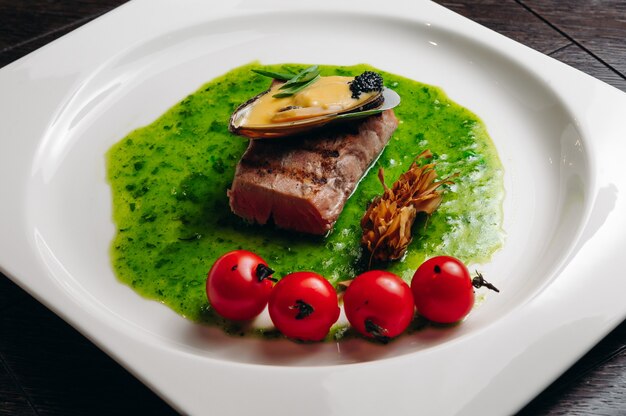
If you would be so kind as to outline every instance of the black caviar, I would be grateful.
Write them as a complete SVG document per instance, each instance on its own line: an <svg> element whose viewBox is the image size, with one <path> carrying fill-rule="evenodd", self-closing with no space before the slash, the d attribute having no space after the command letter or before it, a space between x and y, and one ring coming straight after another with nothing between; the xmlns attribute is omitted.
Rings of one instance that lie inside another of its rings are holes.
<svg viewBox="0 0 626 416"><path fill-rule="evenodd" d="M371 71L365 71L360 75L355 77L354 81L350 82L350 89L352 92L352 98L358 99L361 93L376 91L382 91L383 87L383 79L381 75L375 72Z"/></svg>

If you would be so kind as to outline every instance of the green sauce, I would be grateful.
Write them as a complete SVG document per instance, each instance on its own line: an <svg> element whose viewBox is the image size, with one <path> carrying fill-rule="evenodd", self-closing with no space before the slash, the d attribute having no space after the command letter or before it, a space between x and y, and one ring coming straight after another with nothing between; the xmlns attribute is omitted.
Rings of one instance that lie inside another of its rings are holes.
<svg viewBox="0 0 626 416"><path fill-rule="evenodd" d="M232 70L208 83L173 107L150 125L137 129L112 147L107 154L108 176L113 193L114 219L118 231L111 246L112 265L119 279L144 296L162 302L191 320L227 325L212 313L205 294L206 273L218 256L235 249L248 249L261 255L280 276L294 271L309 270L325 275L333 284L348 279L365 270L368 258L360 246L360 220L370 199L383 192L377 177L378 167L384 167L387 185L391 185L423 149L431 149L441 178L459 172L455 185L447 186L442 205L431 217L415 224L413 241L404 259L387 265L387 269L409 280L415 270L426 257L443 254L457 257L467 263L484 262L502 245L504 234L501 227L503 190L502 167L493 144L479 118L468 110L451 101L441 89L363 65L349 66L321 66L322 75L357 75L366 70L375 70L383 75L386 86L397 91L403 101L395 111L401 123L383 153L352 195L331 234L325 238L300 235L275 229L271 226L250 225L230 212L226 192L233 178L236 165L247 146L247 140L228 133L228 119L236 106L269 87L269 79L251 72L259 64L250 64ZM275 71L300 71L305 65L286 64L270 66Z"/></svg>

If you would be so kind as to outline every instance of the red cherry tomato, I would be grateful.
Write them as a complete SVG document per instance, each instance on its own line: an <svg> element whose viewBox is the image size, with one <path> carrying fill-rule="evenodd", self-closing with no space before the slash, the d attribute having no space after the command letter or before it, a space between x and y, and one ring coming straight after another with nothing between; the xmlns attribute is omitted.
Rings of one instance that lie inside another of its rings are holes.
<svg viewBox="0 0 626 416"><path fill-rule="evenodd" d="M439 323L454 323L464 318L470 311L474 304L474 291L470 274L465 265L459 260L453 257L445 256L438 256L430 259L423 263L416 271L412 280L411 287L418 313L431 321Z"/></svg>
<svg viewBox="0 0 626 416"><path fill-rule="evenodd" d="M360 333L367 337L373 338L386 343L391 338L398 336L409 326L414 314L414 304L411 290L407 284L394 274L385 271L373 270L357 276L349 285L344 295L344 307L347 318L352 326Z"/></svg>
<svg viewBox="0 0 626 416"><path fill-rule="evenodd" d="M337 321L340 312L336 293L333 287L324 277L312 272L296 272L287 275L280 280L275 286L270 297L268 309L272 321L278 330L282 332L286 337L307 341L318 341L324 339L332 325Z"/></svg>
<svg viewBox="0 0 626 416"><path fill-rule="evenodd" d="M243 250L236 250L223 255L214 263L208 274L206 287L208 299L216 312L225 318L233 320L249 320L260 314L267 304L273 285L271 276L273 272L262 258L251 252Z"/></svg>

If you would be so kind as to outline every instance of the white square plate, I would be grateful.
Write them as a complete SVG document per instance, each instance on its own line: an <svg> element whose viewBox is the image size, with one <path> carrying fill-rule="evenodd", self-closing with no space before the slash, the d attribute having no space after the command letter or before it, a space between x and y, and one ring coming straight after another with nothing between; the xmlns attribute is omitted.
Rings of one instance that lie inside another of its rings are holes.
<svg viewBox="0 0 626 416"><path fill-rule="evenodd" d="M28 56L0 70L0 184L5 198L0 206L0 264L2 272L83 333L182 413L231 415L252 414L344 415L417 414L508 414L519 409L626 317L626 283L618 263L626 248L626 173L621 156L626 154L626 95L599 81L499 35L434 4L411 1L243 1L231 2L135 0ZM191 323L157 302L145 300L115 279L107 252L114 233L110 194L105 178L105 151L130 131L148 123L205 82L230 69L253 60L269 63L288 62L347 64L364 62L444 89L452 99L478 114L487 126L505 167L505 246L485 268L503 292L489 298L460 326L443 331L426 330L384 346L356 340L339 343L312 344L229 338L216 329Z"/></svg>

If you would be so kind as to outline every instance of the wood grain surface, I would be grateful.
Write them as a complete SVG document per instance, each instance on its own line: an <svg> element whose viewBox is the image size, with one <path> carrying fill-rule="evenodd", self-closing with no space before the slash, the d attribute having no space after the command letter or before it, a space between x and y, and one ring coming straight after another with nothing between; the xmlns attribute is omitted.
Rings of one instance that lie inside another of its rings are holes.
<svg viewBox="0 0 626 416"><path fill-rule="evenodd" d="M36 301L5 277L0 274L0 415L97 415L130 414L167 415L176 413L158 397L76 331ZM479 23L619 88L626 92L626 0L561 1L555 0L475 0L458 1L437 1L442 5ZM626 415L626 323L622 323L611 333L521 411L519 415ZM0 68L84 24L105 12L121 4L124 0L0 0Z"/></svg>

